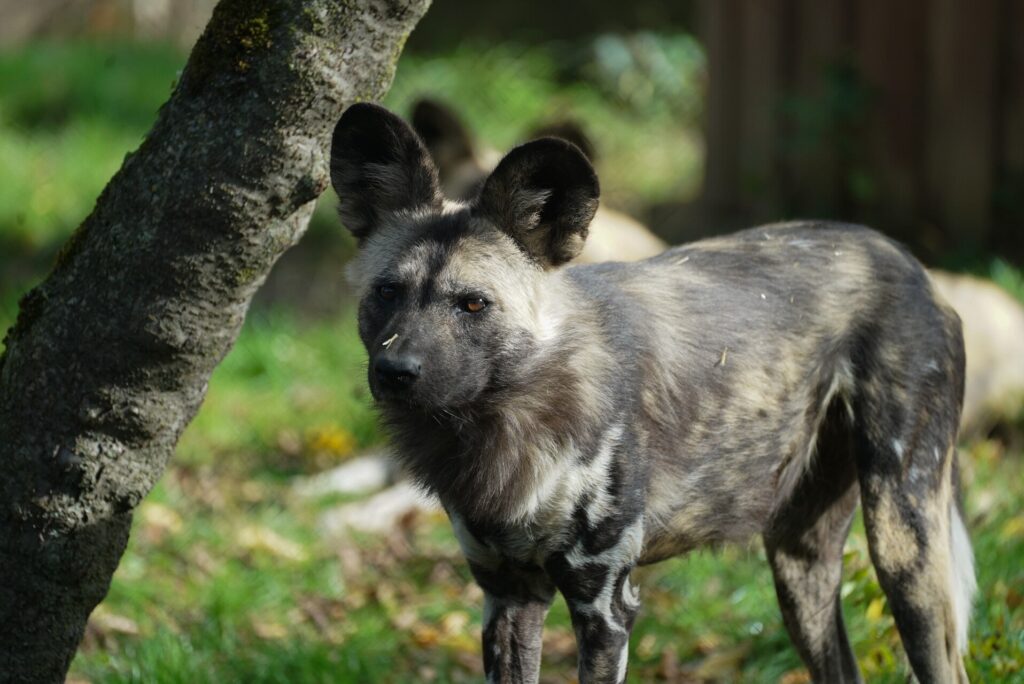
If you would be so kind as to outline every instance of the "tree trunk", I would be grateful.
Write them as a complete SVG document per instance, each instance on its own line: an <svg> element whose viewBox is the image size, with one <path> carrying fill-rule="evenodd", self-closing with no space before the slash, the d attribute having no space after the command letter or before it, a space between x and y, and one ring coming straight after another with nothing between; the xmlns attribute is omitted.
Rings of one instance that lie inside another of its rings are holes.
<svg viewBox="0 0 1024 684"><path fill-rule="evenodd" d="M316 198L328 184L327 146L333 125L347 103L381 98L389 86L403 43L431 0L222 0L193 51L178 85L140 149L128 157L99 199L94 210L63 249L50 276L24 297L0 363L0 682L62 682L92 610L104 596L127 541L132 512L161 475L179 436L203 400L210 373L234 343L251 298L277 258L303 234Z"/></svg>

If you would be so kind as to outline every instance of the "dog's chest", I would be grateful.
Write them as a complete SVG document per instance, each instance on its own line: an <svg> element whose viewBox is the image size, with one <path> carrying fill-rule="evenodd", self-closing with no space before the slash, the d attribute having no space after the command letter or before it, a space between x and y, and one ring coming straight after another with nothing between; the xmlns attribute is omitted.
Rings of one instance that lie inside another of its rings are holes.
<svg viewBox="0 0 1024 684"><path fill-rule="evenodd" d="M579 453L565 454L550 460L534 486L522 498L512 517L485 525L475 524L450 511L453 528L467 558L476 562L488 562L500 558L522 564L542 566L549 555L570 550L586 531L600 525L615 514L615 499L613 495L615 450L622 436L623 426L613 426L603 434L597 449L588 457Z"/></svg>

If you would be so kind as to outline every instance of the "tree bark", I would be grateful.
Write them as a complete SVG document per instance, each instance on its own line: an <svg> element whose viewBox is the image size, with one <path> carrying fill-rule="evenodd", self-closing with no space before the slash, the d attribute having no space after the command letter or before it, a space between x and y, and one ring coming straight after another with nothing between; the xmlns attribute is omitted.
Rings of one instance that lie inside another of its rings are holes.
<svg viewBox="0 0 1024 684"><path fill-rule="evenodd" d="M177 86L139 150L129 156L100 197L94 210L63 249L48 279L25 296L0 361L0 682L62 682L92 610L105 595L128 538L132 512L160 476L179 437L203 400L210 373L234 343L251 298L277 258L303 234L316 198L328 185L328 140L334 124L347 103L379 99L388 89L405 39L431 0L222 0L194 49Z"/></svg>

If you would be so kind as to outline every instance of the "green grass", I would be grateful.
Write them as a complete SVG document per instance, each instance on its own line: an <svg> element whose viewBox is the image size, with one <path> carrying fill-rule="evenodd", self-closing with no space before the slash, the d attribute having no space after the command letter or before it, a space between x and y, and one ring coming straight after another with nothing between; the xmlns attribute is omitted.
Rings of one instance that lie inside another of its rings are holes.
<svg viewBox="0 0 1024 684"><path fill-rule="evenodd" d="M178 461L195 466L216 462L219 467L234 466L240 471L246 470L290 474L311 468L322 468L380 439L365 385L365 357L351 315L345 315L331 321L303 324L278 316L258 312L251 316L233 350L215 372L203 408L178 446Z"/></svg>
<svg viewBox="0 0 1024 684"><path fill-rule="evenodd" d="M129 548L72 667L72 679L94 682L479 682L480 591L473 585L444 519L421 517L386 539L331 539L318 522L340 499L304 500L293 493L294 476L320 471L381 440L365 389L365 357L355 333L351 311L325 321L265 308L251 315L236 346L211 379L207 401L181 441L172 466L138 511ZM684 38L646 36L632 42L606 37L587 47L464 46L440 56L404 56L388 104L403 112L419 93L433 93L458 104L483 140L507 147L535 122L569 113L582 119L601 141L601 173L608 196L626 208L694 191L700 163L693 134L701 60ZM125 154L138 145L183 62L183 56L160 46L37 45L0 55L0 315L0 330L13 322L19 292L43 275L55 249L86 214ZM647 682L674 668L723 681L800 683L803 671L783 632L762 550L756 545L699 553L637 572L645 605L632 638L632 682ZM968 505L981 582L969 666L974 681L1023 681L1024 651L1024 452L991 442L967 445ZM906 674L896 634L868 562L863 535L857 527L848 546L843 601L858 657L870 681L903 682ZM546 634L544 681L572 681L575 653L567 612L561 601L553 609ZM324 203L308 236L340 263L350 249ZM1022 272L995 260L989 276L1024 301ZM688 87L666 77L667 60L687 65Z"/></svg>
<svg viewBox="0 0 1024 684"><path fill-rule="evenodd" d="M129 549L73 667L73 676L95 682L327 682L478 681L481 593L473 586L445 520L422 516L387 539L333 539L322 536L317 519L337 501L297 498L283 472L295 469L296 454L283 454L270 442L246 436L237 451L211 448L207 459L180 457L139 510ZM801 666L783 631L762 550L758 545L698 553L638 571L644 607L633 634L631 682L652 681L668 663L725 681L801 681ZM980 442L966 456L970 517L981 586L972 636L970 670L974 681L1024 681L1024 520L1019 505L1024 489L1024 453L1006 451L995 442ZM903 682L906 673L897 635L870 566L862 530L858 523L847 547L844 606L857 656L870 681ZM247 399L241 389L252 383L251 361L225 364L211 383L211 401L183 440L183 452L224 438L209 423L221 412L247 411L265 395ZM569 681L575 665L568 611L559 601L548 622L544 671L549 681ZM338 400L343 406L362 380L345 374L363 355L353 346L343 345L350 357L321 367L321 377L337 377ZM290 425L286 413L272 420L274 426ZM281 374L304 366L284 363ZM312 333L327 340L330 327Z"/></svg>

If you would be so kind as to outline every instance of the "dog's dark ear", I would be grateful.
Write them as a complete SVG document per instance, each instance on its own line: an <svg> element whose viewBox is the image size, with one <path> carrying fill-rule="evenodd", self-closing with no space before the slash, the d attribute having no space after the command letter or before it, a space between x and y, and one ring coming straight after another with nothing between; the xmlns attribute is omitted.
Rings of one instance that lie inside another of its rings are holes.
<svg viewBox="0 0 1024 684"><path fill-rule="evenodd" d="M411 119L413 128L423 141L437 166L442 180L458 165L463 162L476 159L473 140L468 129L453 109L435 99L421 98L413 106Z"/></svg>
<svg viewBox="0 0 1024 684"><path fill-rule="evenodd" d="M597 209L600 190L596 172L577 146L557 138L542 138L517 147L506 155L485 182L474 211L507 233L531 256L546 267L556 266L575 258L583 248L590 223Z"/></svg>
<svg viewBox="0 0 1024 684"><path fill-rule="evenodd" d="M570 119L545 123L531 130L529 138L554 137L563 139L576 145L592 163L597 161L597 150L592 140L585 132L581 123Z"/></svg>
<svg viewBox="0 0 1024 684"><path fill-rule="evenodd" d="M350 106L343 114L333 132L331 155L331 182L339 198L339 211L343 224L360 240L368 236L384 216L391 212L429 207L441 208L441 199L436 168L422 142L404 121L379 105L360 103Z"/></svg>

